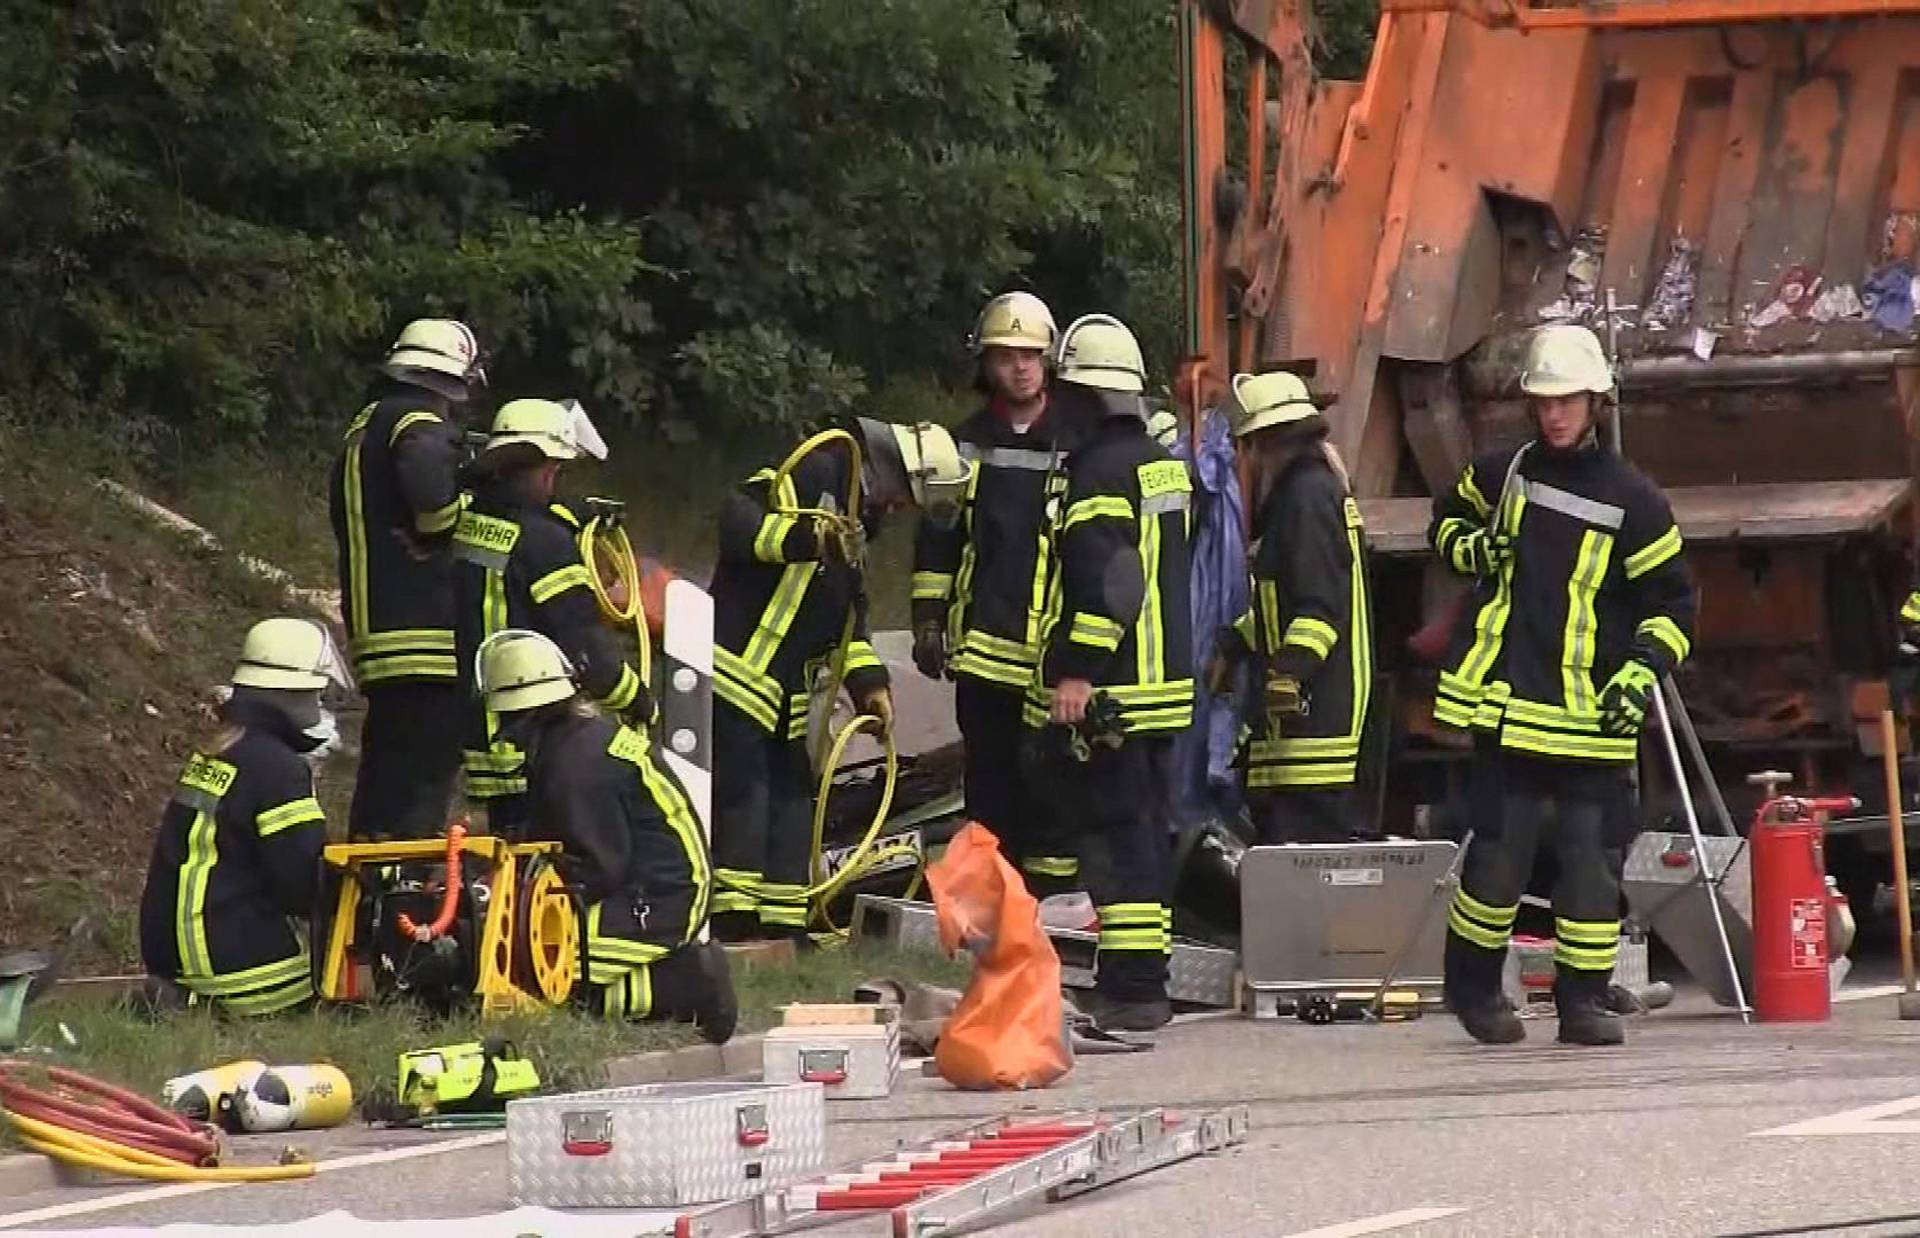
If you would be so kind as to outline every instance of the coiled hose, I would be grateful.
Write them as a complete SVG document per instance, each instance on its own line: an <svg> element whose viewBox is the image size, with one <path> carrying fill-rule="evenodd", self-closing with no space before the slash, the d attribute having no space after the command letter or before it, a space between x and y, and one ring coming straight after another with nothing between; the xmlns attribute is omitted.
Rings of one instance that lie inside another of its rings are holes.
<svg viewBox="0 0 1920 1238"><path fill-rule="evenodd" d="M311 1163L268 1166L229 1167L219 1165L220 1144L213 1127L187 1119L126 1090L74 1071L49 1066L44 1071L53 1088L39 1088L25 1081L39 1068L17 1059L0 1059L0 1115L28 1148L64 1163L122 1177L169 1182L262 1182L307 1178L316 1171Z"/></svg>
<svg viewBox="0 0 1920 1238"><path fill-rule="evenodd" d="M642 681L651 687L651 640L645 607L642 573L628 534L622 524L597 514L586 522L578 535L577 544L582 561L587 565L590 587L604 621L617 628L631 627L637 648L637 671ZM601 573L603 563L614 573L614 583L610 587ZM624 603L616 600L616 593L624 595Z"/></svg>

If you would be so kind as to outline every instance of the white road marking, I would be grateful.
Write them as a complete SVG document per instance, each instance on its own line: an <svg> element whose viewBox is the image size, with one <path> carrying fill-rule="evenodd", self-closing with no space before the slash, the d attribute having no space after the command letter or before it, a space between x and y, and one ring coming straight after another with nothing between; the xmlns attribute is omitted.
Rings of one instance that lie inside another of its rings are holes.
<svg viewBox="0 0 1920 1238"><path fill-rule="evenodd" d="M1454 1207L1416 1207L1292 1234L1287 1238L1357 1238L1442 1219L1462 1213L1467 1209Z"/></svg>
<svg viewBox="0 0 1920 1238"><path fill-rule="evenodd" d="M144 1203L224 1189L245 1184L228 1182L170 1184L133 1190L50 1206L25 1212L0 1214L0 1230L94 1213ZM321 1161L316 1164L316 1174L409 1160L503 1143L506 1137L502 1130L457 1138L365 1153Z"/></svg>
<svg viewBox="0 0 1920 1238"><path fill-rule="evenodd" d="M1753 1137L1853 1135L1920 1135L1920 1119L1894 1120L1897 1116L1920 1110L1920 1095L1858 1108L1753 1133Z"/></svg>
<svg viewBox="0 0 1920 1238"><path fill-rule="evenodd" d="M1831 1002L1839 1004L1897 995L1903 991L1903 985L1895 983L1844 990L1832 997Z"/></svg>

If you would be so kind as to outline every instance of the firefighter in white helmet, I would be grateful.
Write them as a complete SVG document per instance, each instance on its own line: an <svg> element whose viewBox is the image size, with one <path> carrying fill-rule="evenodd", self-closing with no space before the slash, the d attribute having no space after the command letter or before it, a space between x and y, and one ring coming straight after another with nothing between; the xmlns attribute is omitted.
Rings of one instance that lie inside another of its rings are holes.
<svg viewBox="0 0 1920 1238"><path fill-rule="evenodd" d="M1022 701L1038 658L1038 609L1045 566L1042 537L1049 487L1064 487L1068 441L1048 409L1047 356L1058 331L1047 304L1028 292L1008 292L985 304L968 340L986 405L954 430L961 453L975 465L962 520L943 525L923 520L916 540L911 604L915 661L922 674L955 680L955 709L965 748L965 797L968 816L990 828L1033 892L1041 897L1075 887L1079 865L1056 817L1035 805L1020 768Z"/></svg>
<svg viewBox="0 0 1920 1238"><path fill-rule="evenodd" d="M351 684L326 630L313 621L280 616L259 622L248 631L221 713L223 729L189 757L169 797L153 847L140 909L140 947L149 979L145 1000L158 1007L205 1003L240 1016L268 1015L303 1005L313 996L304 926L318 895L327 824L315 795L311 761L329 749L336 734L322 692Z"/></svg>
<svg viewBox="0 0 1920 1238"><path fill-rule="evenodd" d="M453 540L456 645L463 673L471 669L475 652L487 637L507 627L535 629L558 643L578 669L583 689L608 710L644 724L652 715L652 699L636 668L637 653L602 622L592 588L592 567L584 561L578 541L583 522L578 514L556 498L559 474L572 460L606 458L607 447L584 408L574 401L519 399L504 404L495 416L486 445L472 469L474 495L458 519ZM528 805L521 751L467 683L462 712L467 795L487 810L489 831L512 839L524 832Z"/></svg>
<svg viewBox="0 0 1920 1238"><path fill-rule="evenodd" d="M1250 610L1221 635L1208 680L1217 692L1229 685L1231 664L1256 654L1258 705L1251 712L1245 783L1261 844L1344 841L1354 832L1350 803L1368 710L1374 653L1364 530L1342 461L1327 440L1329 425L1301 378L1288 372L1237 375L1232 381L1231 428L1250 475L1249 509L1253 512Z"/></svg>
<svg viewBox="0 0 1920 1238"><path fill-rule="evenodd" d="M1634 813L1623 810L1642 726L1659 681L1688 655L1695 603L1677 527L1667 500L1652 481L1600 442L1597 421L1614 385L1610 366L1592 332L1578 326L1548 326L1532 338L1521 383L1536 427L1526 445L1479 455L1435 505L1428 537L1442 562L1475 584L1439 682L1434 715L1439 722L1473 732L1476 752L1473 834L1449 920L1444 977L1450 1006L1472 1037L1488 1044L1518 1041L1525 1030L1500 992L1503 960L1542 836L1559 859L1554 899L1559 1040L1579 1044L1618 1044L1624 1029L1607 1007L1608 984L1618 949L1621 869Z"/></svg>
<svg viewBox="0 0 1920 1238"><path fill-rule="evenodd" d="M713 1044L729 1040L737 1020L737 1004L724 949L716 942L697 941L711 904L713 877L700 822L684 790L644 735L607 715L582 691L577 668L556 643L538 632L509 628L491 634L477 651L474 678L489 713L514 734L523 751L532 810L529 840L561 843L560 869L585 908L586 997L607 1019L692 1021Z"/></svg>
<svg viewBox="0 0 1920 1238"><path fill-rule="evenodd" d="M461 762L456 720L460 709L448 543L461 506L462 416L486 383L483 356L471 328L449 319L420 319L404 327L381 368L387 386L352 420L332 474L330 502L349 655L367 707L348 834L357 839L431 837L444 828Z"/></svg>
<svg viewBox="0 0 1920 1238"><path fill-rule="evenodd" d="M1171 951L1171 854L1169 802L1172 739L1191 723L1194 701L1189 580L1190 476L1148 433L1143 355L1132 333L1115 318L1095 313L1070 323L1056 343L1052 411L1076 437L1063 493L1049 503L1046 605L1039 630L1040 665L1029 686L1024 718L1035 737L1028 749L1055 811L1073 825L1100 922L1093 1013L1104 1028L1148 1032L1170 1019L1166 963Z"/></svg>
<svg viewBox="0 0 1920 1238"><path fill-rule="evenodd" d="M805 738L816 671L835 665L853 707L892 725L890 676L868 639L864 545L886 513L917 505L936 523L957 520L970 473L946 429L930 424L896 425L858 418L846 429L860 443L860 512L847 512L852 458L845 439L835 436L815 444L777 481L774 467L755 472L724 502L719 519L719 554L710 589L714 602L714 778L715 934L725 939L785 938L807 943L813 775Z"/></svg>

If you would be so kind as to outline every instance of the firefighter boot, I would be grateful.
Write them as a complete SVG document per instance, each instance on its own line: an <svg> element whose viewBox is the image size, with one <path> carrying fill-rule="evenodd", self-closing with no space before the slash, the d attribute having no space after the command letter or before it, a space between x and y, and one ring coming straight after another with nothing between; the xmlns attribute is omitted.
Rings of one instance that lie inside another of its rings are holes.
<svg viewBox="0 0 1920 1238"><path fill-rule="evenodd" d="M651 967L655 1009L660 1017L693 1022L704 1040L721 1045L731 1038L738 1022L738 1005L725 949L718 940L685 945Z"/></svg>
<svg viewBox="0 0 1920 1238"><path fill-rule="evenodd" d="M1558 1041L1562 1043L1595 1046L1622 1045L1625 1040L1623 1019L1608 1008L1609 973L1582 971L1559 967L1554 992L1559 1021Z"/></svg>
<svg viewBox="0 0 1920 1238"><path fill-rule="evenodd" d="M1166 997L1129 1000L1094 991L1077 999L1077 1003L1090 1014L1099 1030L1111 1032L1153 1032L1167 1025L1172 1019L1171 1003Z"/></svg>
<svg viewBox="0 0 1920 1238"><path fill-rule="evenodd" d="M1505 954L1475 946L1450 932L1446 938L1444 964L1444 997L1447 1006L1470 1036L1481 1044L1510 1044L1525 1039L1525 1028L1501 988L1500 977Z"/></svg>

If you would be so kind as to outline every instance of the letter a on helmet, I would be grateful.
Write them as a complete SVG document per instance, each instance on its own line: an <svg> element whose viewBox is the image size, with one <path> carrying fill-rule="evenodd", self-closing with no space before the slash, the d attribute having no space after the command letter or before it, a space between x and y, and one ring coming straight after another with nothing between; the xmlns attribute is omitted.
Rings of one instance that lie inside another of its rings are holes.
<svg viewBox="0 0 1920 1238"><path fill-rule="evenodd" d="M968 342L969 351L976 357L990 347L1047 350L1053 346L1057 332L1055 321L1049 308L1040 298L1028 292L1011 292L995 297L982 308Z"/></svg>

